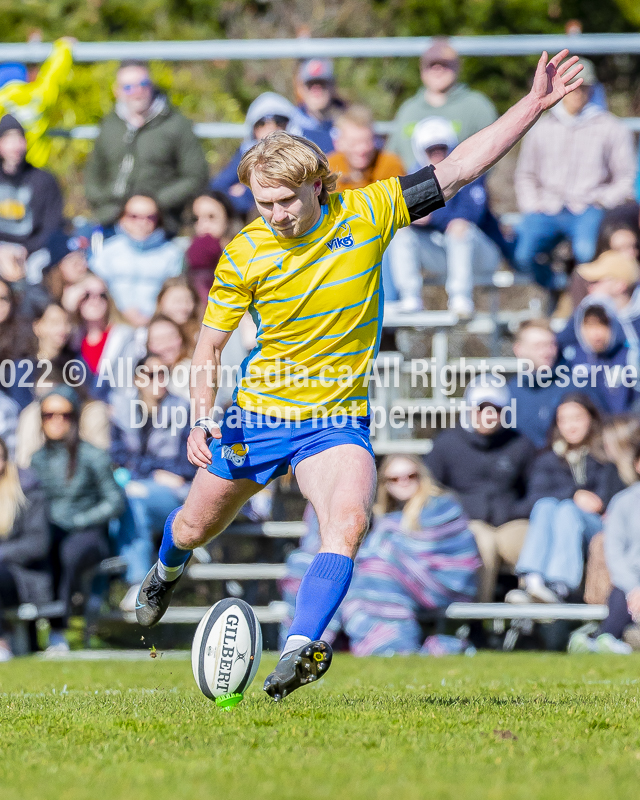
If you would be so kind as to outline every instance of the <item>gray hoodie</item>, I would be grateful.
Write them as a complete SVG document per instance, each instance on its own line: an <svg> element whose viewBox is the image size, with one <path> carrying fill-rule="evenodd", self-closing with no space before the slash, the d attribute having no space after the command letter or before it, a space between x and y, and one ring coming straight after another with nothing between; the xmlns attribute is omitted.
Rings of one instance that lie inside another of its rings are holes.
<svg viewBox="0 0 640 800"><path fill-rule="evenodd" d="M616 494L609 504L604 523L604 544L606 561L613 585L627 594L633 589L640 586L640 516L637 511L640 506L640 482Z"/></svg>

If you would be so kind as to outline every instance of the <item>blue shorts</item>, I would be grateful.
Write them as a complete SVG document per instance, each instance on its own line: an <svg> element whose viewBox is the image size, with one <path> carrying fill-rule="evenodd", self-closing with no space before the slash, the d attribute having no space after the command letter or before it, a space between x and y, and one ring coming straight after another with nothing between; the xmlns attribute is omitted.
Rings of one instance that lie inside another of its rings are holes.
<svg viewBox="0 0 640 800"><path fill-rule="evenodd" d="M336 421L331 419L311 419L287 422L251 412L233 406L227 410L221 426L222 439L211 439L209 445L212 456L212 464L207 467L209 472L229 480L247 478L261 484L267 484L273 478L286 474L290 466L295 470L298 463L306 458L336 446L346 444L355 444L364 448L374 457L369 438L370 417L353 417L346 416Z"/></svg>

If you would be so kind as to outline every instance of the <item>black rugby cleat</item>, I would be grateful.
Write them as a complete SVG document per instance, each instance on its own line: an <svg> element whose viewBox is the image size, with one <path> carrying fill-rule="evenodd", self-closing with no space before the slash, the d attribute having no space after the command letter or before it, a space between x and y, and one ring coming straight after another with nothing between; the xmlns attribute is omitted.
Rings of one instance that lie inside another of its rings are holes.
<svg viewBox="0 0 640 800"><path fill-rule="evenodd" d="M185 573L187 564L179 577L170 582L162 580L158 574L157 565L154 565L145 577L141 585L136 599L135 610L137 620L140 625L150 627L156 624L161 620L169 606L173 593L180 579Z"/></svg>
<svg viewBox="0 0 640 800"><path fill-rule="evenodd" d="M317 680L324 675L331 665L332 657L332 650L329 644L322 641L312 641L280 658L275 670L267 677L264 686L264 691L276 702L282 699L300 687Z"/></svg>

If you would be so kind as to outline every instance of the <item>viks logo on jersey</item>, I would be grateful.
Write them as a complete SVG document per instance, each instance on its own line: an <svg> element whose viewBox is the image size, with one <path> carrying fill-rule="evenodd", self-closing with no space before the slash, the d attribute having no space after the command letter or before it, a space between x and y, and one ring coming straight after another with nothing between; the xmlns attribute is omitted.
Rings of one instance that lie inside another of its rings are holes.
<svg viewBox="0 0 640 800"><path fill-rule="evenodd" d="M344 222L338 229L338 235L325 244L331 252L343 248L348 249L353 247L354 241L349 224Z"/></svg>
<svg viewBox="0 0 640 800"><path fill-rule="evenodd" d="M244 443L235 443L231 445L222 445L221 452L222 458L229 460L237 467L242 466L244 463L249 450L248 445Z"/></svg>

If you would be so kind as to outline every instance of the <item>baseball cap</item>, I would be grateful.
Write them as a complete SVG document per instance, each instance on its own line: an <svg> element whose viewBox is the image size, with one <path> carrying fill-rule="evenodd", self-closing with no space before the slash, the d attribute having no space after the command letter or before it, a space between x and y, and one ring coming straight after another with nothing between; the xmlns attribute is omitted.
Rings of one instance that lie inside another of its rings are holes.
<svg viewBox="0 0 640 800"><path fill-rule="evenodd" d="M422 166L426 166L428 162L426 151L433 147L444 146L450 151L458 145L458 138L451 122L443 117L432 116L424 119L417 123L412 134L411 142L414 155L418 163Z"/></svg>
<svg viewBox="0 0 640 800"><path fill-rule="evenodd" d="M598 80L594 64L588 59L580 57L580 63L583 67L582 71L568 84L570 85L580 78L582 79L584 86L592 86L598 83Z"/></svg>
<svg viewBox="0 0 640 800"><path fill-rule="evenodd" d="M486 403L498 408L502 408L509 405L511 398L509 390L506 385L501 385L496 379L489 375L475 379L467 385L464 394L464 398L468 405L477 406Z"/></svg>
<svg viewBox="0 0 640 800"><path fill-rule="evenodd" d="M311 59L302 63L298 72L298 80L302 83L309 83L315 80L319 81L334 82L334 74L333 65L331 61L327 59Z"/></svg>
<svg viewBox="0 0 640 800"><path fill-rule="evenodd" d="M635 259L627 255L613 250L603 252L594 262L580 265L577 269L578 275L588 282L594 282L609 279L622 281L629 286L636 284L640 279L640 267Z"/></svg>
<svg viewBox="0 0 640 800"><path fill-rule="evenodd" d="M452 47L447 39L443 38L434 38L432 45L421 55L421 66L427 67L434 63L444 63L450 65L452 69L458 71L460 64L459 57L457 51Z"/></svg>
<svg viewBox="0 0 640 800"><path fill-rule="evenodd" d="M79 250L88 251L90 247L89 239L85 236L81 235L68 235L62 231L56 231L50 237L45 248L49 249L50 259L49 266L53 266L59 263L64 258L71 253Z"/></svg>

